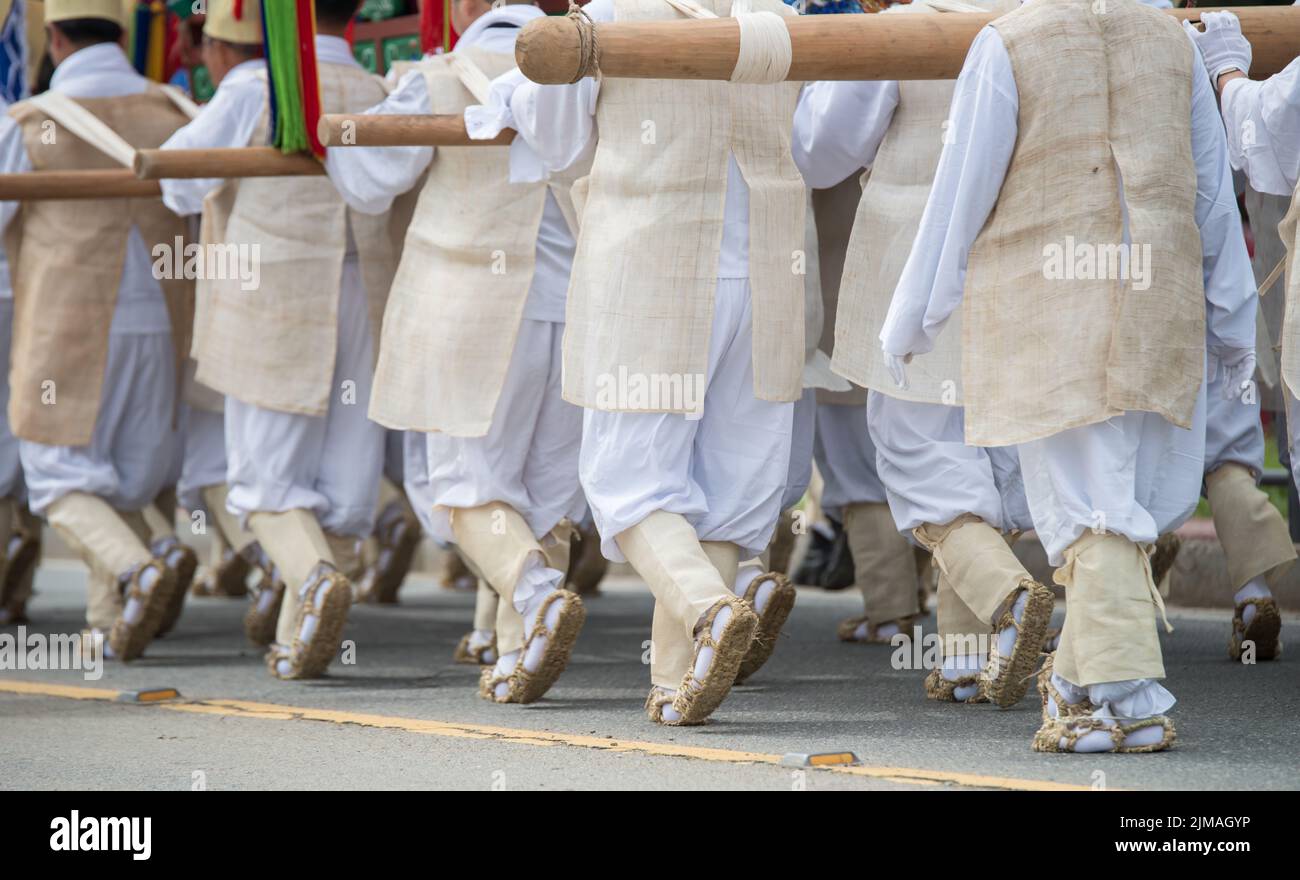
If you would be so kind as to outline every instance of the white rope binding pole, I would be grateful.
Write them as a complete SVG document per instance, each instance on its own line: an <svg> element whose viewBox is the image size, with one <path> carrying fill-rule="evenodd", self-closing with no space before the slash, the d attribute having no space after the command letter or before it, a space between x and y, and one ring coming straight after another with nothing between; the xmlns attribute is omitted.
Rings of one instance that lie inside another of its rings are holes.
<svg viewBox="0 0 1300 880"><path fill-rule="evenodd" d="M753 12L752 0L734 0L730 15L737 20L740 30L740 39L738 57L730 79L732 83L773 84L785 81L792 61L792 47L788 29L782 15L767 11ZM716 14L692 0L665 0L668 4L687 17L698 19L718 18Z"/></svg>
<svg viewBox="0 0 1300 880"><path fill-rule="evenodd" d="M775 84L786 80L792 61L792 48L790 36L784 17L772 12L762 11L735 15L740 29L739 53L730 81L734 83Z"/></svg>

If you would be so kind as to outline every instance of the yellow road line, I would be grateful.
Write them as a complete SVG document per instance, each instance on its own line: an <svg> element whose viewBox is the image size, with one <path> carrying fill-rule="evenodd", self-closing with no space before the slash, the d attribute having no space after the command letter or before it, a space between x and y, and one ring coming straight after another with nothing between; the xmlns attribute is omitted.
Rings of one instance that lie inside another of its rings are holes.
<svg viewBox="0 0 1300 880"><path fill-rule="evenodd" d="M136 704L153 709L259 720L307 720L453 738L488 740L535 746L565 746L621 753L633 753L737 764L779 764L781 755L669 743L604 738L586 735L400 717L237 700L211 699ZM1049 781L913 768L832 765L807 769L823 772L875 778L902 784L932 786L946 783L959 786L1029 791L1083 791L1091 787ZM87 700L116 701L118 691L34 682L0 679L0 691L14 694Z"/></svg>

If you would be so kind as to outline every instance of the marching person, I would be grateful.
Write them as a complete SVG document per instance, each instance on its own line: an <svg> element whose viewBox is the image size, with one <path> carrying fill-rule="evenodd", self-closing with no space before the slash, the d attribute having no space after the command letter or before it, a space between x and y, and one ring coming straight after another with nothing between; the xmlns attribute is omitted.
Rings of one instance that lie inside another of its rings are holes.
<svg viewBox="0 0 1300 880"><path fill-rule="evenodd" d="M184 227L156 198L29 202L4 206L3 219L21 239L9 253L14 289L14 315L8 415L19 449L33 513L44 516L89 565L88 635L106 639L105 655L129 660L139 656L158 630L177 584L164 561L149 550L150 531L142 512L164 489L173 452L179 368L189 337L191 286L182 279L157 279L151 270L150 248L171 246ZM136 147L155 147L187 119L172 98L133 70L120 45L126 16L119 0L51 0L44 7L50 54L57 66L48 93L14 105L0 124L0 164L4 172L114 167L129 160Z"/></svg>
<svg viewBox="0 0 1300 880"><path fill-rule="evenodd" d="M1274 659L1280 652L1280 613L1271 589L1296 557L1285 522L1256 485L1262 470L1264 445L1257 395L1221 381L1225 392L1218 404L1211 404L1205 485L1234 586L1238 588L1229 647L1230 657L1240 660L1245 645L1252 645L1254 659ZM1188 29L1200 49L1211 83L1219 94L1232 166L1244 171L1256 192L1291 197L1300 178L1300 152L1293 134L1300 122L1300 60L1294 61L1281 72L1261 83L1247 79L1253 53L1236 16L1229 12L1206 12L1201 15L1204 33ZM1298 378L1294 325L1294 305L1300 297L1300 274L1295 265L1297 221L1300 199L1292 198L1291 208L1279 228L1290 261L1282 337L1282 372L1293 465L1300 460L1300 412L1295 405ZM1223 466L1212 470L1212 462Z"/></svg>
<svg viewBox="0 0 1300 880"><path fill-rule="evenodd" d="M425 176L385 316L370 416L379 423L426 440L427 518L433 538L454 545L481 581L473 631L457 648L457 660L496 661L483 669L479 695L498 703L530 703L544 695L563 672L586 614L580 597L563 588L573 527L586 510L577 474L582 411L560 395L561 343L565 328L565 294L573 255L572 210L567 185L538 177L511 183L511 165L529 160L525 143L511 147L333 149L326 162L331 179L352 209L374 214L389 211L395 197L412 189ZM486 97L490 78L514 67L513 45L520 26L544 13L529 4L508 4L495 9L484 0L465 0L452 6L453 22L461 36L454 52L427 58L404 75L391 96L368 113L457 114Z"/></svg>
<svg viewBox="0 0 1300 880"><path fill-rule="evenodd" d="M899 531L932 552L938 569L938 627L943 647L943 666L928 673L924 686L930 699L970 703L991 700L1004 708L1022 699L1037 663L1053 606L1052 594L1030 576L1008 545L1029 523L1015 449L971 447L964 443L960 376L961 338L959 328L949 328L932 350L908 366L909 382L901 387L877 354L877 338L924 211L944 143L945 122L955 92L953 82L820 82L806 88L796 115L796 154L812 186L827 187L869 166L848 248L840 288L833 367L870 391L867 407L828 407L818 416L824 439L842 449L858 448L856 497L866 501L849 507L845 519L851 542L872 548L859 551L882 576L865 589L867 617L847 624L841 638L886 641L900 631L910 635L911 618L919 611L912 555ZM953 5L937 0L892 8L887 14L938 14ZM836 467L837 484L850 482ZM1011 8L1014 4L989 4L985 8Z"/></svg>
<svg viewBox="0 0 1300 880"><path fill-rule="evenodd" d="M910 361L932 350L949 317L962 306L962 384L967 444L986 447L1017 445L1030 514L1070 604L1059 646L1039 677L1044 718L1032 746L1050 752L1152 752L1170 747L1175 736L1155 620L1164 605L1150 575L1149 546L1193 512L1200 488L1205 444L1205 348L1233 367L1232 386L1252 373L1256 301L1213 93L1193 45L1170 17L1130 0L1113 0L1101 14L1086 0L1036 0L998 19L978 34L959 77L934 184L880 336L886 363L903 380Z"/></svg>
<svg viewBox="0 0 1300 880"><path fill-rule="evenodd" d="M569 293L563 381L565 398L584 407L580 476L608 559L630 562L656 596L650 655L652 688L645 706L652 721L670 725L699 724L709 717L727 695L761 621L736 593L738 562L766 549L781 511L790 463L793 403L802 394L804 283L795 267L803 244L805 187L790 156L789 127L800 85L587 78L572 86L539 86L512 72L495 81L489 125L467 112L472 136L490 137L504 127L513 127L553 174L593 159ZM674 20L684 14L664 0L595 0L583 10L594 22ZM693 17L746 11L722 0L690 6ZM791 15L779 0L755 0L751 10ZM671 387L651 395L651 378L668 377Z"/></svg>
<svg viewBox="0 0 1300 880"><path fill-rule="evenodd" d="M399 242L388 217L371 218L349 210L325 179L294 177L233 180L163 180L164 201L180 215L203 213L203 241L247 248L260 267L260 289L245 291L243 279L203 279L195 321L196 381L224 395L229 510L240 518L270 560L285 586L267 662L270 675L284 680L322 676L338 649L351 600L351 580L360 570L359 544L373 527L383 455L383 430L367 418L377 329L394 270ZM219 89L197 119L163 144L168 149L234 147L266 142L267 84L261 53L261 4L255 0L210 2L204 32L205 57ZM343 35L359 4L356 0L317 0L315 42L324 112L356 111L383 99L383 84L358 66Z"/></svg>

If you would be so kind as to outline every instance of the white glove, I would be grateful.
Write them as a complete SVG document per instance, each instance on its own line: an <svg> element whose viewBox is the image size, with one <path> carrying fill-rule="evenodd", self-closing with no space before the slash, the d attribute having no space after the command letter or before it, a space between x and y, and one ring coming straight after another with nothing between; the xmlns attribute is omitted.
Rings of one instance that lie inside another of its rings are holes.
<svg viewBox="0 0 1300 880"><path fill-rule="evenodd" d="M1250 389L1256 368L1256 355L1254 349L1234 349L1219 356L1222 381L1221 393L1225 400L1239 399Z"/></svg>
<svg viewBox="0 0 1300 880"><path fill-rule="evenodd" d="M1200 17L1205 32L1198 31L1185 22L1186 28L1200 50L1204 63L1213 84L1222 73L1236 69L1248 75L1252 57L1252 50L1249 42L1242 34L1239 20L1234 13L1226 12L1203 12Z"/></svg>
<svg viewBox="0 0 1300 880"><path fill-rule="evenodd" d="M899 389L907 390L909 386L905 365L911 362L912 358L911 352L902 357L885 352L884 357L886 365L892 377Z"/></svg>

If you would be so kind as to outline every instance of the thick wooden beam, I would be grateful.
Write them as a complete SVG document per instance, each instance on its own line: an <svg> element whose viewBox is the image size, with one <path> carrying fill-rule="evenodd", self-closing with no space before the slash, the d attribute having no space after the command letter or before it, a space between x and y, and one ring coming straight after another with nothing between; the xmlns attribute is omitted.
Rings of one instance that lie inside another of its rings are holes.
<svg viewBox="0 0 1300 880"><path fill-rule="evenodd" d="M0 174L0 200L50 200L104 198L136 198L159 197L162 191L156 181L140 180L130 169L64 171L39 171L15 174Z"/></svg>
<svg viewBox="0 0 1300 880"><path fill-rule="evenodd" d="M273 147L244 147L182 150L138 150L135 161L135 173L140 179L151 180L170 178L232 178L286 176L316 176L325 174L322 164L307 154L285 154Z"/></svg>
<svg viewBox="0 0 1300 880"><path fill-rule="evenodd" d="M509 144L515 138L515 131L508 129L492 140L470 140L462 115L432 115L328 114L322 116L318 125L318 138L328 147L369 146L497 146Z"/></svg>
<svg viewBox="0 0 1300 880"><path fill-rule="evenodd" d="M803 16L787 20L794 53L788 79L795 81L828 80L931 80L956 78L975 34L997 16L977 13L946 13L929 15ZM733 18L594 24L601 73L607 77L729 80L739 53L739 27ZM581 63L577 25L566 17L545 17L529 22L520 32L515 51L520 70L533 81L547 85L574 81ZM1253 48L1252 78L1261 79L1278 72L1300 54L1300 7L1233 7ZM1166 11L1170 14L1197 23L1205 8Z"/></svg>

